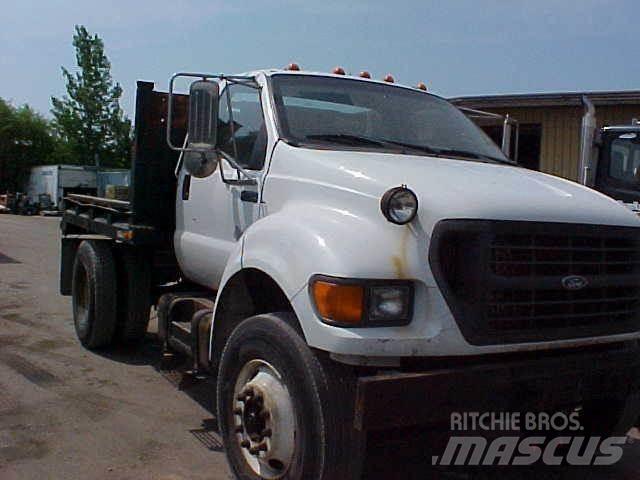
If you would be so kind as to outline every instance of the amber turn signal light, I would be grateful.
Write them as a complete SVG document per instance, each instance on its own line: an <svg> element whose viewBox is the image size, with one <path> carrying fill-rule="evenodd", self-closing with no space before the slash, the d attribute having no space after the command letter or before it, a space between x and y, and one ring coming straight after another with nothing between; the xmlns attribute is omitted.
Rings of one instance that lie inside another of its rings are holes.
<svg viewBox="0 0 640 480"><path fill-rule="evenodd" d="M359 285L335 283L324 280L317 280L313 282L311 289L317 312L326 322L347 326L352 325L356 326L362 322L364 310L364 287Z"/></svg>

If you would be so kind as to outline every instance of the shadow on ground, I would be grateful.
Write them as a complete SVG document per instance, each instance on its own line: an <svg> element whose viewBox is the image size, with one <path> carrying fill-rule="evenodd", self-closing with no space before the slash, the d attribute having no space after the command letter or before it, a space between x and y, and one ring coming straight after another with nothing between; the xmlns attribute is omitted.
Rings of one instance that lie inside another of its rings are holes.
<svg viewBox="0 0 640 480"><path fill-rule="evenodd" d="M607 480L631 478L620 474L616 467L533 466L523 467L434 467L431 463L432 456L442 454L448 433L422 429L411 429L394 432L373 432L368 435L367 454L363 478L369 480L433 480L440 479L485 480L500 478L510 480ZM194 375L188 360L184 356L163 357L162 347L155 334L148 333L141 345L128 347L124 346L96 353L113 361L131 365L150 365L177 389L183 392L210 413L211 417L203 419L200 428L188 431L205 448L213 453L223 451L218 429L215 400L215 378ZM626 451L625 456L635 453Z"/></svg>

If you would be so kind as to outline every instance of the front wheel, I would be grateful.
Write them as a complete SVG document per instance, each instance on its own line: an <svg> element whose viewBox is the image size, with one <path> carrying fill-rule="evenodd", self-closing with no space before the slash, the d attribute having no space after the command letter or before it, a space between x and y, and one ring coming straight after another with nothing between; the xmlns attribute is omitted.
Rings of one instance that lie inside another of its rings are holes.
<svg viewBox="0 0 640 480"><path fill-rule="evenodd" d="M582 407L580 420L586 434L591 435L604 437L615 436L623 436L635 425L640 409L640 394L634 393L625 393L586 402Z"/></svg>
<svg viewBox="0 0 640 480"><path fill-rule="evenodd" d="M229 463L237 478L244 480L270 479L305 480L359 479L364 443L361 434L353 429L354 390L355 378L348 368L317 357L291 325L294 320L290 313L256 315L242 322L231 334L223 351L219 369L217 393L218 417Z"/></svg>

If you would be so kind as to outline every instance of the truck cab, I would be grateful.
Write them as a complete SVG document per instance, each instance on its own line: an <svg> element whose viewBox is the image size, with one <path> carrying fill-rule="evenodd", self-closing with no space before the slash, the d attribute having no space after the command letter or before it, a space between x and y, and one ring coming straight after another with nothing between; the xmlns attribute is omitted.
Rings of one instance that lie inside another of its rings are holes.
<svg viewBox="0 0 640 480"><path fill-rule="evenodd" d="M599 155L597 165L597 171L595 183L595 189L627 204L636 204L640 199L640 125L628 125L626 126L611 126L603 127L599 133Z"/></svg>
<svg viewBox="0 0 640 480"><path fill-rule="evenodd" d="M595 105L585 95L582 99L584 110L581 127L580 161L579 182L590 187L622 203L636 213L640 212L638 205L640 198L640 173L638 169L640 162L640 154L638 149L640 129L637 119L633 119L630 125L607 125L597 128Z"/></svg>
<svg viewBox="0 0 640 480"><path fill-rule="evenodd" d="M62 291L74 296L74 319L79 339L90 348L104 347L145 332L151 304L159 311L159 338L167 352L179 352L192 358L194 368L217 376L217 416L231 469L238 478L344 479L360 477L369 433L446 422L451 412L579 409L585 427L603 434L628 427L637 415L638 341L640 337L640 220L618 202L581 185L519 167L455 106L425 90L360 76L307 72L292 67L233 75L176 73L166 95L143 84L139 93L132 196L128 204L72 197L63 217ZM174 93L174 78L193 79L188 96ZM629 138L617 136L614 154L629 150Z"/></svg>

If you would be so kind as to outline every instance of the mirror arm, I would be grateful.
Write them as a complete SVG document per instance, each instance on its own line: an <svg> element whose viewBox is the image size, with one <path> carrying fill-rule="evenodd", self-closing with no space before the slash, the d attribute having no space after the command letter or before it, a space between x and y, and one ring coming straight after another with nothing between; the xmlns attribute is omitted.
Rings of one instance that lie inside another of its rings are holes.
<svg viewBox="0 0 640 480"><path fill-rule="evenodd" d="M228 111L229 111L229 122L231 138L233 147L234 157L238 158L237 142L235 136L235 128L233 116L229 85L225 86L225 93Z"/></svg>
<svg viewBox="0 0 640 480"><path fill-rule="evenodd" d="M219 149L218 148L217 152L219 156L219 167L222 179L224 183L236 184L249 185L254 185L258 184L258 180L253 177L243 168L230 156L225 152ZM240 173L246 178L244 179L239 178L236 180L226 179L223 172L222 157L238 172L238 177L240 177Z"/></svg>
<svg viewBox="0 0 640 480"><path fill-rule="evenodd" d="M184 155L187 148L188 142L188 133L186 133L185 136L182 149L181 148L179 156L174 172L174 176L177 178L179 177L179 173L182 165Z"/></svg>
<svg viewBox="0 0 640 480"><path fill-rule="evenodd" d="M216 79L232 83L239 83L253 88L260 89L261 87L256 80L256 76L230 75L226 75L217 73L176 72L170 78L168 92L167 107L166 130L165 138L168 145L172 150L179 151L186 149L172 144L171 137L173 124L174 96L174 86L175 80L179 77L185 77L198 78L203 80Z"/></svg>

